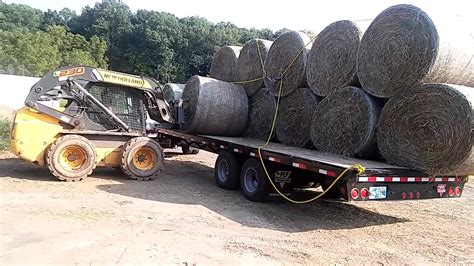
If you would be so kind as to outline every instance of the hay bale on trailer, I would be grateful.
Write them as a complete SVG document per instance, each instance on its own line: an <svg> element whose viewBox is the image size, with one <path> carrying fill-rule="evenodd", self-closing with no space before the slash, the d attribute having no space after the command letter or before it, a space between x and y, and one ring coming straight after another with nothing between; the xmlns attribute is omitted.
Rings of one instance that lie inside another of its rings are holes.
<svg viewBox="0 0 474 266"><path fill-rule="evenodd" d="M276 108L276 100L270 92L265 88L259 90L256 94L249 98L249 114L247 127L244 136L246 137L259 139L265 141L268 139L271 130L275 112ZM272 134L271 139L275 139L275 130Z"/></svg>
<svg viewBox="0 0 474 266"><path fill-rule="evenodd" d="M214 54L210 69L210 77L213 78L224 81L232 82L236 80L235 74L236 66L240 51L243 47L235 46L223 46Z"/></svg>
<svg viewBox="0 0 474 266"><path fill-rule="evenodd" d="M184 121L182 128L185 132L191 133L230 136L239 136L246 127L248 114L248 99L244 89L238 85L210 78L202 77L196 75L190 78L185 86L182 97L183 101Z"/></svg>
<svg viewBox="0 0 474 266"><path fill-rule="evenodd" d="M283 85L281 93L281 96L286 96L290 94L298 88L306 86L306 76L305 72L308 49L304 47L310 42L310 38L305 33L294 31L289 31L282 34L275 40L271 46L264 63L267 76L264 81L266 88L270 89L271 93L276 96L279 92L281 80L280 79L285 70L288 69L283 79Z"/></svg>
<svg viewBox="0 0 474 266"><path fill-rule="evenodd" d="M461 175L474 173L474 166L472 158L470 164L459 167L471 155L473 142L474 118L473 112L474 88L454 85L440 84L425 84L420 87L411 90L410 94L396 95L387 102L381 114L377 136L377 141L381 154L388 162L422 171L429 174L444 174L448 173Z"/></svg>
<svg viewBox="0 0 474 266"><path fill-rule="evenodd" d="M325 29L318 34L308 55L306 71L306 75L309 88L317 95L325 97L337 89L343 88L350 85L357 85L358 81L356 73L356 65L357 53L362 34L358 26L353 22L346 20L341 20L328 25Z"/></svg>
<svg viewBox="0 0 474 266"><path fill-rule="evenodd" d="M299 88L289 95L280 99L278 114L275 128L276 136L280 142L286 145L291 146L308 148L312 146L311 135L311 122L314 110L320 100L307 88Z"/></svg>
<svg viewBox="0 0 474 266"><path fill-rule="evenodd" d="M381 101L369 95L360 88L349 86L338 90L323 99L315 108L311 125L311 136L314 147L318 150L339 155L364 158L378 158L378 151L376 141L376 128L382 107Z"/></svg>
<svg viewBox="0 0 474 266"><path fill-rule="evenodd" d="M364 89L371 94L379 97L388 98L399 92L407 91L422 83L450 83L470 86L474 86L474 39L472 35L472 27L458 23L459 18L454 18L450 20L443 19L444 24L439 23L418 7L410 5L396 5L385 10L376 17L364 34L359 47L357 69L359 81Z"/></svg>
<svg viewBox="0 0 474 266"><path fill-rule="evenodd" d="M242 86L246 91L249 97L254 95L259 89L264 87L264 80L258 78L262 78L264 74L263 63L272 44L272 42L267 40L259 39L251 39L244 45L237 60L236 69L236 81L239 81ZM245 81L256 80L251 82L247 82Z"/></svg>

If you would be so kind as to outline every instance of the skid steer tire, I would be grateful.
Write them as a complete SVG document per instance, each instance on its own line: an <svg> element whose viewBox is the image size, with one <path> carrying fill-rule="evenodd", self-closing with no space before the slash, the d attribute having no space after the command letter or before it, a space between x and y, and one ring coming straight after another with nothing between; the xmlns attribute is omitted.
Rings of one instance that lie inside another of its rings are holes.
<svg viewBox="0 0 474 266"><path fill-rule="evenodd" d="M96 167L96 153L95 146L87 139L78 135L66 135L59 138L51 144L46 154L46 163L48 168L52 175L62 181L68 181L73 182L81 180L92 174L93 171Z"/></svg>
<svg viewBox="0 0 474 266"><path fill-rule="evenodd" d="M124 145L121 158L121 168L123 172L133 179L143 181L150 180L156 177L163 167L163 163L164 153L159 143L147 137L137 137L130 140Z"/></svg>

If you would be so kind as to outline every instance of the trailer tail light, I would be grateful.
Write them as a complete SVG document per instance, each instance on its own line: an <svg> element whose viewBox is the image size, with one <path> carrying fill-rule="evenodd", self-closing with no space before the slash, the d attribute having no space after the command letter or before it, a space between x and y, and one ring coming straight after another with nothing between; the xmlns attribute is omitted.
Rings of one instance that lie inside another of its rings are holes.
<svg viewBox="0 0 474 266"><path fill-rule="evenodd" d="M412 199L414 198L414 193L412 192L409 193L409 198Z"/></svg>
<svg viewBox="0 0 474 266"><path fill-rule="evenodd" d="M402 194L402 198L404 201L407 197L407 194L408 193L404 192Z"/></svg>
<svg viewBox="0 0 474 266"><path fill-rule="evenodd" d="M351 191L351 195L352 199L357 199L359 196L359 190L357 188L353 188Z"/></svg>
<svg viewBox="0 0 474 266"><path fill-rule="evenodd" d="M454 188L452 187L450 187L448 191L448 195L451 197L454 196L455 192Z"/></svg>
<svg viewBox="0 0 474 266"><path fill-rule="evenodd" d="M458 187L460 186L456 187L455 191L455 195L458 197L460 196L462 191L460 187Z"/></svg>
<svg viewBox="0 0 474 266"><path fill-rule="evenodd" d="M421 198L421 193L420 192L416 192L416 198L419 199Z"/></svg>
<svg viewBox="0 0 474 266"><path fill-rule="evenodd" d="M366 199L369 195L369 190L366 188L362 188L360 192L360 196L362 199Z"/></svg>

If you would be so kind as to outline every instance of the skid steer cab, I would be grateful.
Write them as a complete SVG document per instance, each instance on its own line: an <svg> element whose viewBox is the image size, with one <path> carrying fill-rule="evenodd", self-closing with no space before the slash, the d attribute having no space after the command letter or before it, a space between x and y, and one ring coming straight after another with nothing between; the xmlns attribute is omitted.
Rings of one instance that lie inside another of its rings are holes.
<svg viewBox="0 0 474 266"><path fill-rule="evenodd" d="M153 79L89 67L76 66L60 68L50 72L32 87L23 107L16 112L12 130L11 151L23 160L47 167L54 176L63 181L78 181L90 175L97 166L107 166L120 169L134 180L149 180L154 178L162 168L164 156L162 146L156 141L146 135L146 120L150 117L164 127L173 127L176 123L170 112L170 105L163 100L159 84Z"/></svg>

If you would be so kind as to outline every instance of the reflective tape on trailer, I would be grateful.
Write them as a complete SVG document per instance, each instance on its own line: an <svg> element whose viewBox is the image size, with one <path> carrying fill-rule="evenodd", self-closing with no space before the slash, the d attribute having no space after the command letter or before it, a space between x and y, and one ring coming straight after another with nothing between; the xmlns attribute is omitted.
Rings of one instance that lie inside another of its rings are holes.
<svg viewBox="0 0 474 266"><path fill-rule="evenodd" d="M295 167L302 169L307 169L306 165L305 165L301 163L294 162L293 161L292 166Z"/></svg>
<svg viewBox="0 0 474 266"><path fill-rule="evenodd" d="M453 177L435 177L437 178L429 177L393 177L387 176L389 177L382 177L370 176L368 177L360 177L358 178L358 182L382 182L387 183L394 182L392 183L403 182L401 183L408 182L455 182L457 178Z"/></svg>

